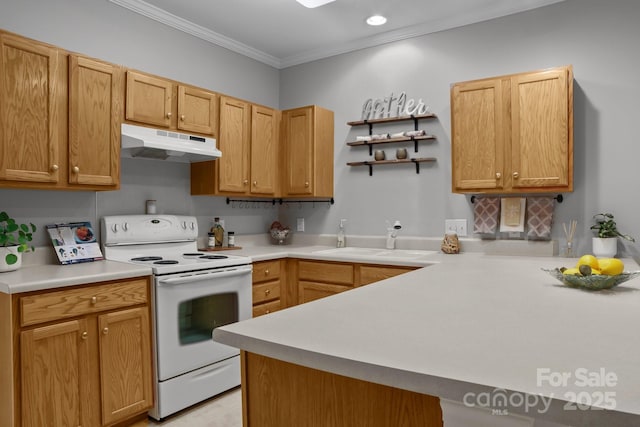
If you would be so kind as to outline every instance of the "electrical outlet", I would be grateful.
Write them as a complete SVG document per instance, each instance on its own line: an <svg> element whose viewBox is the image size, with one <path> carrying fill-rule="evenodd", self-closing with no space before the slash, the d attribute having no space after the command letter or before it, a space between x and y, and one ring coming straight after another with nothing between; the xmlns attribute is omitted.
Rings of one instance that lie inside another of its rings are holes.
<svg viewBox="0 0 640 427"><path fill-rule="evenodd" d="M297 231L300 232L304 232L305 228L304 218L297 218Z"/></svg>
<svg viewBox="0 0 640 427"><path fill-rule="evenodd" d="M445 233L454 233L461 237L467 236L467 219L446 219L445 222Z"/></svg>

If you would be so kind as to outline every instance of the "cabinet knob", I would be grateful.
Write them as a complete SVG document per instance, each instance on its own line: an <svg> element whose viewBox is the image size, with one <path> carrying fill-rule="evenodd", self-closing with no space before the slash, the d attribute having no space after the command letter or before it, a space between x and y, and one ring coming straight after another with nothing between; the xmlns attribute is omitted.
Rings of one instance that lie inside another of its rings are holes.
<svg viewBox="0 0 640 427"><path fill-rule="evenodd" d="M270 289L266 289L265 291L265 295L269 295L270 293Z"/></svg>
<svg viewBox="0 0 640 427"><path fill-rule="evenodd" d="M268 308L266 311L265 309L265 314L269 314L270 312L270 311Z"/></svg>
<svg viewBox="0 0 640 427"><path fill-rule="evenodd" d="M51 166L51 170L54 171L54 172L59 170L59 166L56 164L55 164Z"/></svg>
<svg viewBox="0 0 640 427"><path fill-rule="evenodd" d="M500 179L501 178L501 174L500 172L496 172L495 177L496 175L496 179Z"/></svg>
<svg viewBox="0 0 640 427"><path fill-rule="evenodd" d="M304 185L305 187L309 187L309 185L310 185L308 181L306 181Z"/></svg>
<svg viewBox="0 0 640 427"><path fill-rule="evenodd" d="M83 333L82 331L81 338L82 340L86 340L88 337L88 332L84 331Z"/></svg>
<svg viewBox="0 0 640 427"><path fill-rule="evenodd" d="M266 269L264 274L266 275L264 276L268 276L270 273L269 269Z"/></svg>
<svg viewBox="0 0 640 427"><path fill-rule="evenodd" d="M185 121L185 115L181 115L180 117L181 121Z"/></svg>
<svg viewBox="0 0 640 427"><path fill-rule="evenodd" d="M107 327L103 328L102 333L105 335L107 335L109 331L109 329L110 328Z"/></svg>
<svg viewBox="0 0 640 427"><path fill-rule="evenodd" d="M248 184L248 180L246 178L244 181L243 179L243 184L246 185Z"/></svg>
<svg viewBox="0 0 640 427"><path fill-rule="evenodd" d="M166 113L166 116L169 120L172 116L172 113L171 112L167 112L169 113Z"/></svg>
<svg viewBox="0 0 640 427"><path fill-rule="evenodd" d="M514 179L518 179L519 177L519 173L517 172L513 172L513 177Z"/></svg>
<svg viewBox="0 0 640 427"><path fill-rule="evenodd" d="M257 181L253 181L253 185L254 187L257 186Z"/></svg>
<svg viewBox="0 0 640 427"><path fill-rule="evenodd" d="M97 302L97 298L96 296L92 296L90 302L91 300L91 304L96 304Z"/></svg>
<svg viewBox="0 0 640 427"><path fill-rule="evenodd" d="M80 170L78 166L74 166L72 169L73 173L75 173L75 174L79 173Z"/></svg>

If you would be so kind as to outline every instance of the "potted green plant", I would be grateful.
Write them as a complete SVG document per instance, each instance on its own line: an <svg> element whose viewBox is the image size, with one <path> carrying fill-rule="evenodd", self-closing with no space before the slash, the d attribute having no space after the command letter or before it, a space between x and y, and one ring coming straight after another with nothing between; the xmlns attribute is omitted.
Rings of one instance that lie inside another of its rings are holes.
<svg viewBox="0 0 640 427"><path fill-rule="evenodd" d="M632 242L636 242L634 238L618 231L616 223L614 219L614 215L610 213L602 213L594 215L595 224L589 228L596 231L597 237L593 237L592 242L592 246L593 254L597 257L614 257L617 253L617 240L619 237Z"/></svg>
<svg viewBox="0 0 640 427"><path fill-rule="evenodd" d="M0 214L0 272L17 270L21 265L23 252L27 252L35 248L29 244L32 240L32 233L36 231L36 227L33 223L25 224L19 224L5 212L3 210Z"/></svg>

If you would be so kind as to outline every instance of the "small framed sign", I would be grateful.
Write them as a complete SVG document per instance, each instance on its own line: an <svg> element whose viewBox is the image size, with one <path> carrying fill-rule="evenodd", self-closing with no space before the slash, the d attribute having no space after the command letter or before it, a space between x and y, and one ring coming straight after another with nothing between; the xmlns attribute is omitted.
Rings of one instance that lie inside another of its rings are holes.
<svg viewBox="0 0 640 427"><path fill-rule="evenodd" d="M90 222L73 222L75 223L54 224L46 226L57 256L61 264L71 264L98 260L102 260L103 256L93 228Z"/></svg>

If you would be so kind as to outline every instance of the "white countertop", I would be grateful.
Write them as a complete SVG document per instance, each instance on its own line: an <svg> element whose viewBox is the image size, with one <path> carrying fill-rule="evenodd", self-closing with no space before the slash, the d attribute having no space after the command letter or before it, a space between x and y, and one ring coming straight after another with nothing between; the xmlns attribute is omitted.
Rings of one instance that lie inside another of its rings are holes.
<svg viewBox="0 0 640 427"><path fill-rule="evenodd" d="M504 389L514 398L523 396L553 398L549 408L540 415L544 401L525 413L522 403L510 406L511 412L578 426L628 426L640 424L640 279L635 279L608 291L592 292L567 287L539 269L573 265L577 261L551 257L511 257L467 253L458 255L435 254L430 257L434 264L422 269L333 296L216 329L213 336L217 341L249 351L305 366L458 401ZM594 406L606 407L607 401L597 402L606 392L615 404L615 410L567 410L563 407L573 394L584 393ZM601 372L618 377L614 385L582 384L580 375L592 377ZM569 374L565 384L553 384L538 377L539 369L554 374ZM317 249L284 247L282 255L312 257ZM247 248L242 251L257 261L277 252ZM625 260L628 271L639 268L632 260Z"/></svg>
<svg viewBox="0 0 640 427"><path fill-rule="evenodd" d="M12 272L5 272L0 274L0 292L10 294L49 289L84 284L142 276L148 276L152 274L152 270L148 267L112 261L102 260L101 261L87 262L77 264L61 265L57 264L29 265Z"/></svg>

